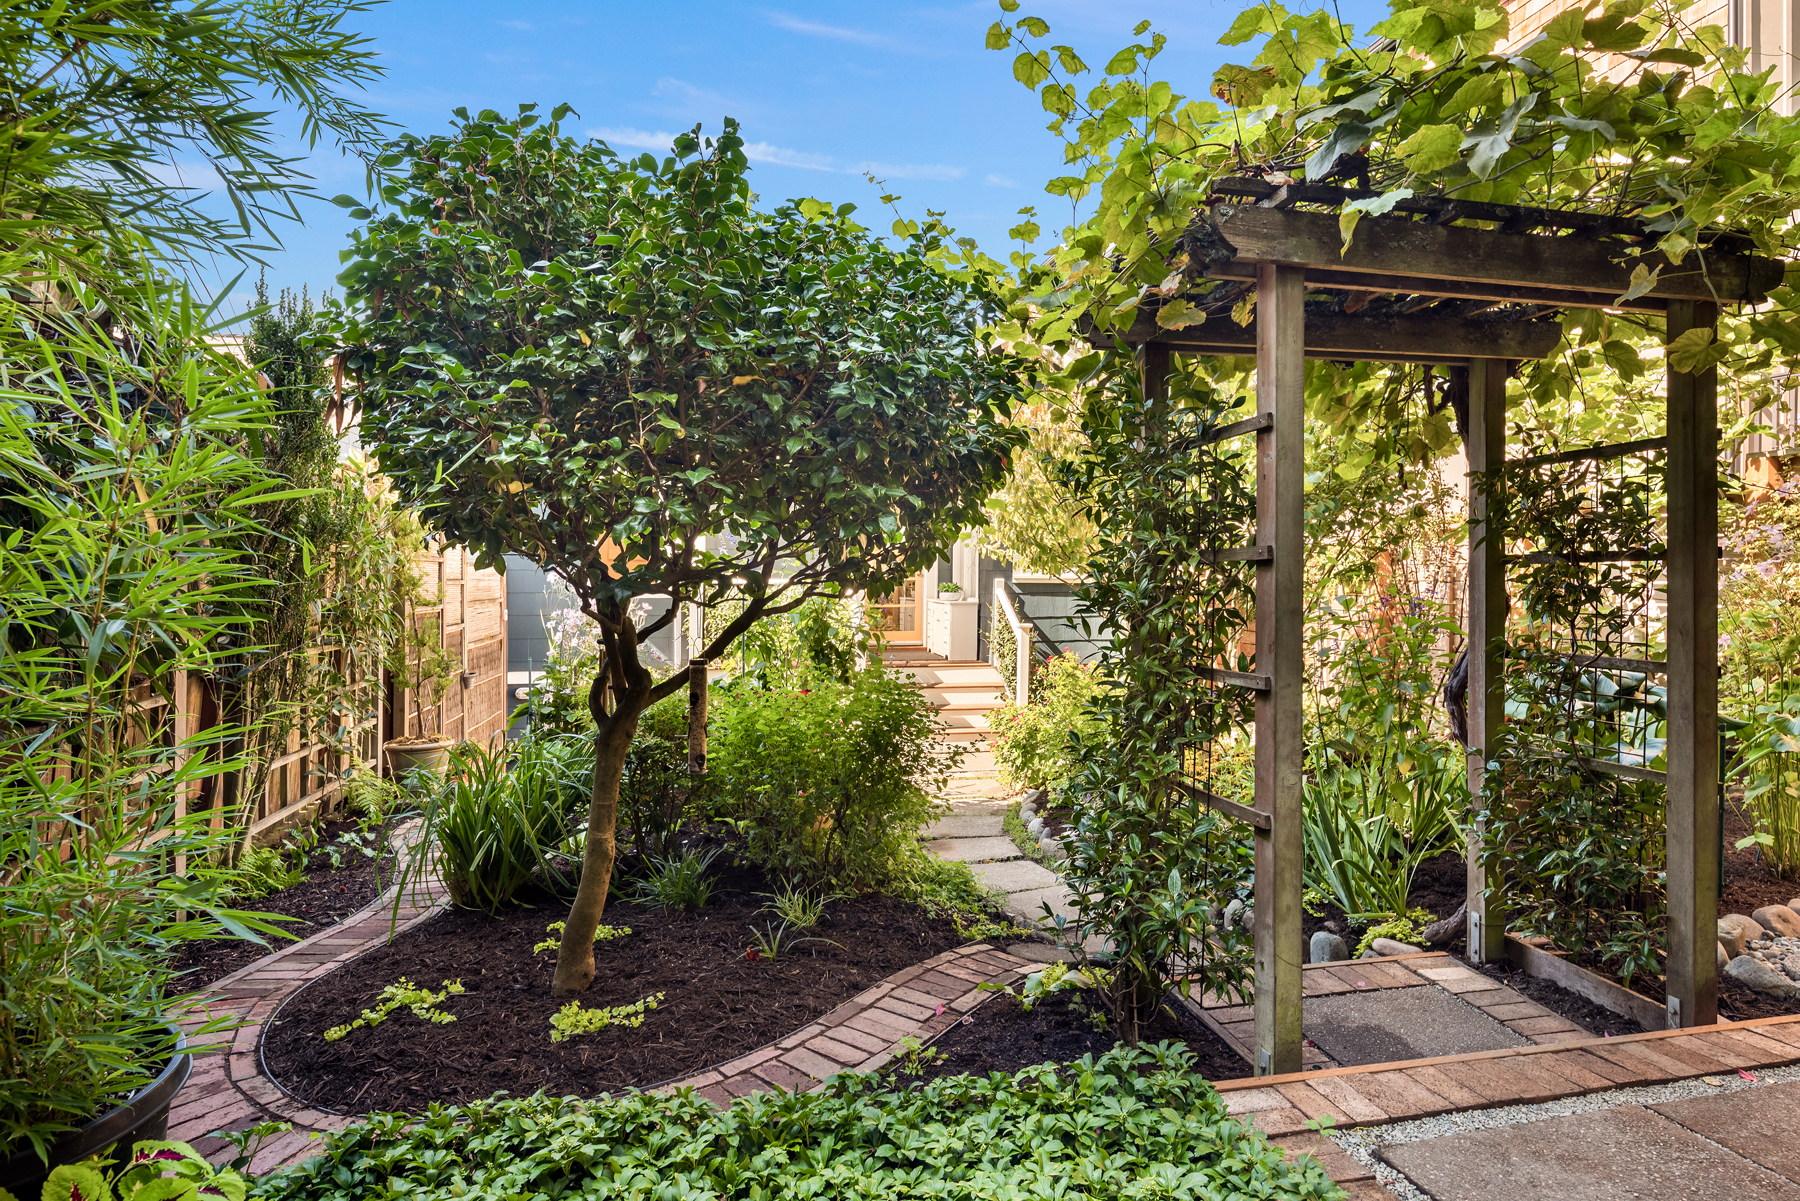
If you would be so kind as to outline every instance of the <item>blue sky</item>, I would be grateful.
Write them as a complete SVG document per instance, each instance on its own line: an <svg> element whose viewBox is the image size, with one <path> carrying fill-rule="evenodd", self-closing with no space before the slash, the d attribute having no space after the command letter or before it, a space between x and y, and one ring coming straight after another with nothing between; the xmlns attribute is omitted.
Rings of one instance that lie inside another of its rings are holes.
<svg viewBox="0 0 1800 1201"><path fill-rule="evenodd" d="M526 0L504 4L451 0L389 0L361 18L360 27L373 36L387 73L365 100L407 131L443 130L456 106L514 111L520 102L569 103L581 114L565 123L570 132L604 137L616 149L667 149L666 135L702 123L714 130L726 114L739 119L754 162L752 182L765 201L806 195L857 203L864 222L884 230L892 219L881 212L865 169L885 179L911 218L930 208L1000 258L1021 206L1037 205L1047 232L1067 222L1067 202L1043 194L1043 181L1061 172L1061 153L1034 98L1010 76L1011 55L984 50L984 31L1001 15L994 0L936 5L779 0L773 3ZM1028 0L1014 16L1039 15L1053 26L1048 42L1073 44L1091 64L1103 64L1144 18L1170 39L1153 72L1189 95L1200 95L1227 51L1215 42L1242 6L1225 0ZM270 287L331 288L350 223L337 208L308 205L306 226L281 225L284 249L271 258ZM325 195L360 192L361 165L323 147L306 165ZM1342 16L1365 30L1378 10L1372 0L1350 0ZM252 278L247 276L231 300L248 300Z"/></svg>

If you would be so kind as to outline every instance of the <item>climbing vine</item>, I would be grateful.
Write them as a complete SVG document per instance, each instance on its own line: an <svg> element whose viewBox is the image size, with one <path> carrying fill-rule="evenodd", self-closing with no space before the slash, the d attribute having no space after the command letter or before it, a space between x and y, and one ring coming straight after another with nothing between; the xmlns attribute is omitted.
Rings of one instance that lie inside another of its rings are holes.
<svg viewBox="0 0 1800 1201"><path fill-rule="evenodd" d="M1093 705L1098 729L1073 735L1073 772L1063 791L1077 814L1065 872L1083 928L1107 932L1116 953L1109 993L1120 1035L1131 1043L1170 986L1241 996L1249 981L1248 926L1223 919L1225 909L1241 910L1253 857L1248 830L1196 798L1194 792L1227 793L1225 765L1252 716L1252 693L1216 683L1213 670L1247 667L1239 645L1254 602L1250 565L1206 553L1251 544L1256 509L1245 440L1212 441L1212 431L1248 414L1235 398L1214 393L1201 379L1177 369L1168 402L1147 399L1133 381L1118 383L1107 400L1116 421L1090 424L1089 455L1063 469L1063 480L1082 500L1099 533L1077 594L1111 642L1100 654L1099 674L1110 683Z"/></svg>

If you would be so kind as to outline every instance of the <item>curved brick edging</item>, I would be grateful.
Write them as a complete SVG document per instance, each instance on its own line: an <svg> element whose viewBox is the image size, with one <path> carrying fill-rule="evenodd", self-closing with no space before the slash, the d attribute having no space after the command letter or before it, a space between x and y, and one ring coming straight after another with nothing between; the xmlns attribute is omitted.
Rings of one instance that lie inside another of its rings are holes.
<svg viewBox="0 0 1800 1201"><path fill-rule="evenodd" d="M207 1137L216 1131L240 1131L265 1121L289 1122L293 1129L262 1144L248 1169L255 1175L310 1157L319 1134L347 1126L354 1118L309 1107L280 1088L263 1070L261 1048L266 1024L286 1000L306 985L359 955L430 918L448 903L428 884L421 884L407 898L398 884L340 923L274 952L214 983L178 1023L191 1030L212 1018L238 1019L245 1024L217 1036L230 1042L212 1044L216 1049L195 1055L193 1072L170 1108L168 1138L189 1143L214 1162L229 1161L236 1149L222 1139Z"/></svg>
<svg viewBox="0 0 1800 1201"><path fill-rule="evenodd" d="M266 1027L285 1001L316 979L433 916L449 903L426 884L407 899L397 885L343 922L275 952L216 982L180 1023L191 1029L211 1018L239 1019L245 1024L220 1036L231 1042L195 1056L193 1073L171 1107L168 1138L187 1142L216 1163L230 1160L236 1149L212 1132L243 1130L265 1121L289 1122L293 1129L262 1144L248 1169L255 1175L311 1157L319 1136L352 1124L357 1118L308 1106L281 1088L266 1072L261 1053ZM690 1086L716 1104L728 1105L732 1098L775 1088L811 1089L836 1072L878 1070L907 1036L924 1041L945 1031L992 994L978 988L983 983L1009 984L1037 966L983 943L950 950L890 976L793 1034L720 1066L660 1087L662 1092Z"/></svg>
<svg viewBox="0 0 1800 1201"><path fill-rule="evenodd" d="M952 949L892 975L840 1005L804 1028L744 1056L661 1087L663 1092L686 1087L723 1108L742 1095L777 1089L811 1091L832 1075L849 1071L873 1072L887 1065L907 1037L923 1042L947 1031L992 994L982 984L1007 985L1040 966L983 943Z"/></svg>

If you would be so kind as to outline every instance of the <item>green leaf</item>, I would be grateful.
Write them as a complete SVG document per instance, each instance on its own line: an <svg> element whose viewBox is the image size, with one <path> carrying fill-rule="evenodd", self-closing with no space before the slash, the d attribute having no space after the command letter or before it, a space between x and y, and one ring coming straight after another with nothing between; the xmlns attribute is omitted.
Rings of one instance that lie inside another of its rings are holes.
<svg viewBox="0 0 1800 1201"><path fill-rule="evenodd" d="M1714 330L1706 327L1697 327L1686 331L1667 344L1667 361L1672 369L1685 373L1699 373L1717 364L1730 352L1729 344L1716 344Z"/></svg>
<svg viewBox="0 0 1800 1201"><path fill-rule="evenodd" d="M1589 46L1596 50L1608 52L1624 52L1637 49L1651 36L1651 30L1645 26L1629 19L1623 12L1607 12L1600 17L1583 22L1581 36Z"/></svg>
<svg viewBox="0 0 1800 1201"><path fill-rule="evenodd" d="M1503 79L1499 73L1486 73L1467 79L1438 111L1440 117L1450 117L1487 105L1498 99L1502 93Z"/></svg>
<svg viewBox="0 0 1800 1201"><path fill-rule="evenodd" d="M1459 162L1464 132L1457 125L1429 125L1419 129L1394 151L1403 158L1408 171L1418 174L1434 172Z"/></svg>
<svg viewBox="0 0 1800 1201"><path fill-rule="evenodd" d="M1013 72L1016 79L1027 87L1034 90L1049 77L1051 68L1048 53L1043 51L1021 53L1014 59Z"/></svg>
<svg viewBox="0 0 1800 1201"><path fill-rule="evenodd" d="M1047 22L1037 17L1026 17L1019 22L1019 26L1025 30L1030 36L1040 38L1049 34L1050 28Z"/></svg>
<svg viewBox="0 0 1800 1201"><path fill-rule="evenodd" d="M1259 3L1246 8L1239 13L1226 32L1218 40L1219 44L1229 46L1242 44L1261 34L1274 32L1277 28L1276 19L1268 7Z"/></svg>
<svg viewBox="0 0 1800 1201"><path fill-rule="evenodd" d="M1647 293L1655 287L1660 270L1660 264L1655 270L1640 262L1632 270L1627 291L1615 300L1615 305L1622 305Z"/></svg>
<svg viewBox="0 0 1800 1201"><path fill-rule="evenodd" d="M995 22L988 30L986 35L985 48L992 50L1004 50L1011 44L1011 37L1009 29L1002 22Z"/></svg>
<svg viewBox="0 0 1800 1201"><path fill-rule="evenodd" d="M1156 314L1156 320L1159 327L1170 330L1179 330L1202 324L1206 319L1205 310L1192 306L1184 299L1177 298L1163 304Z"/></svg>
<svg viewBox="0 0 1800 1201"><path fill-rule="evenodd" d="M1010 13L1017 11L1020 6L1020 0L999 0L999 6L1003 12Z"/></svg>
<svg viewBox="0 0 1800 1201"><path fill-rule="evenodd" d="M1064 72L1071 75L1085 73L1089 70L1085 63L1069 45L1051 47L1058 55L1060 65Z"/></svg>
<svg viewBox="0 0 1800 1201"><path fill-rule="evenodd" d="M1210 93L1220 100L1237 108L1247 108L1259 105L1268 91L1278 83L1277 72L1271 67L1256 68L1237 65L1228 65L1215 72Z"/></svg>
<svg viewBox="0 0 1800 1201"><path fill-rule="evenodd" d="M1137 68L1137 62L1141 47L1132 45L1117 52L1109 61L1105 69L1107 75L1125 76L1133 74Z"/></svg>
<svg viewBox="0 0 1800 1201"><path fill-rule="evenodd" d="M51 1171L43 1187L42 1201L112 1201L112 1192L100 1172L86 1165L61 1165Z"/></svg>
<svg viewBox="0 0 1800 1201"><path fill-rule="evenodd" d="M1581 9L1573 8L1560 13L1546 24L1542 31L1542 36L1553 45L1559 47L1570 47L1583 42L1584 13Z"/></svg>
<svg viewBox="0 0 1800 1201"><path fill-rule="evenodd" d="M1367 143L1371 135L1370 126L1354 121L1345 121L1336 126L1328 137L1318 146L1307 160L1304 169L1307 179L1316 181L1324 177L1343 155L1354 153Z"/></svg>

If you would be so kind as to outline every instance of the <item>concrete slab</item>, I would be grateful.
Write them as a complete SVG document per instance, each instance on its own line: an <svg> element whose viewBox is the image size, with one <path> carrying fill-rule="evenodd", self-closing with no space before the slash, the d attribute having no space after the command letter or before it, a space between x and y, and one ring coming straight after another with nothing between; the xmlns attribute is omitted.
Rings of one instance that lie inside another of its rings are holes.
<svg viewBox="0 0 1800 1201"><path fill-rule="evenodd" d="M921 836L927 839L950 839L1004 836L1004 820L999 816L954 815L936 820L921 828Z"/></svg>
<svg viewBox="0 0 1800 1201"><path fill-rule="evenodd" d="M972 863L980 861L1018 858L1022 853L1009 837L963 837L943 838L926 843L927 851L947 860Z"/></svg>
<svg viewBox="0 0 1800 1201"><path fill-rule="evenodd" d="M1060 883L1059 877L1035 861L1020 859L1008 862L986 863L971 863L972 870L985 887L1007 893L1012 893L1057 887ZM995 840L1007 842L1010 846L1010 840Z"/></svg>
<svg viewBox="0 0 1800 1201"><path fill-rule="evenodd" d="M1009 911L1030 922L1042 922L1042 906L1048 904L1053 912L1072 922L1077 918L1070 891L1059 883L1050 887L1040 888L1011 893L1008 897L1006 906Z"/></svg>
<svg viewBox="0 0 1800 1201"><path fill-rule="evenodd" d="M1751 1090L1693 1098L1649 1107L1699 1135L1721 1145L1791 1181L1800 1183L1800 1126L1796 1125L1795 1115L1800 1112L1800 1080Z"/></svg>
<svg viewBox="0 0 1800 1201"><path fill-rule="evenodd" d="M1378 1154L1436 1201L1510 1201L1530 1197L1555 1198L1559 1201L1698 1201L1729 1197L1736 1201L1800 1201L1800 1187L1706 1140L1661 1115L1633 1106L1384 1146Z"/></svg>
<svg viewBox="0 0 1800 1201"><path fill-rule="evenodd" d="M1306 1035L1342 1066L1353 1066L1533 1045L1526 1039L1457 997L1433 986L1314 996L1303 999L1303 1027Z"/></svg>

